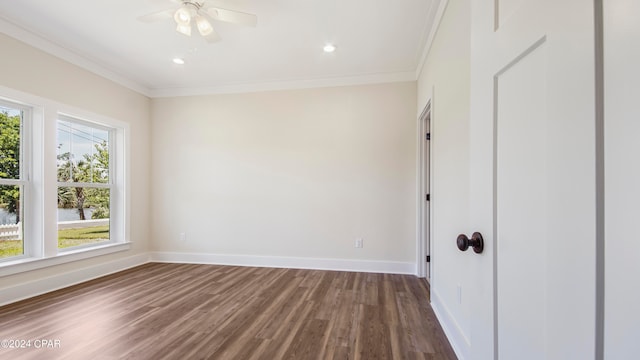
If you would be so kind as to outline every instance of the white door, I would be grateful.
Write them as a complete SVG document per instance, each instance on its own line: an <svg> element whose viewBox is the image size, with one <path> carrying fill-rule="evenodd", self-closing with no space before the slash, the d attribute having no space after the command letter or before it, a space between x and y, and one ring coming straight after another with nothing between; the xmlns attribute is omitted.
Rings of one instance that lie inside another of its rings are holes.
<svg viewBox="0 0 640 360"><path fill-rule="evenodd" d="M471 231L481 231L486 242L484 253L479 255L464 254L472 262L473 274L477 281L471 326L471 357L475 359L593 359L595 352L595 223L596 215L595 158L594 5L590 0L472 0L470 170Z"/></svg>

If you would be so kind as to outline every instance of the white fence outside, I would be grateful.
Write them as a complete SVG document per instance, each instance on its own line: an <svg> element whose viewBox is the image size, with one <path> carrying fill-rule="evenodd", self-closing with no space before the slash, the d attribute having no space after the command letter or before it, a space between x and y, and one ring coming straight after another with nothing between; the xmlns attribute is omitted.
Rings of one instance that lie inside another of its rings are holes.
<svg viewBox="0 0 640 360"><path fill-rule="evenodd" d="M21 239L21 224L20 222L16 224L12 224L0 225L0 241L5 240L17 240Z"/></svg>
<svg viewBox="0 0 640 360"><path fill-rule="evenodd" d="M109 225L109 219L94 219L90 220L65 221L58 222L58 230L67 229L74 229ZM20 240L22 232L21 231L21 222L16 224L12 224L0 225L0 241L7 240Z"/></svg>

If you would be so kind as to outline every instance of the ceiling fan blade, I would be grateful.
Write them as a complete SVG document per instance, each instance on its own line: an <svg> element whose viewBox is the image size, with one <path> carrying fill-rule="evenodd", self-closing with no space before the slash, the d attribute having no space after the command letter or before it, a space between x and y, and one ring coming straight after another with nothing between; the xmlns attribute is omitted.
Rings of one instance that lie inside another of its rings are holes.
<svg viewBox="0 0 640 360"><path fill-rule="evenodd" d="M254 27L257 25L257 15L251 14L220 8L214 7L210 7L205 9L204 9L209 16L216 20L221 21L242 25Z"/></svg>
<svg viewBox="0 0 640 360"><path fill-rule="evenodd" d="M144 22L153 22L172 18L175 12L175 9L166 9L168 10L164 10L141 16L137 18L139 21Z"/></svg>

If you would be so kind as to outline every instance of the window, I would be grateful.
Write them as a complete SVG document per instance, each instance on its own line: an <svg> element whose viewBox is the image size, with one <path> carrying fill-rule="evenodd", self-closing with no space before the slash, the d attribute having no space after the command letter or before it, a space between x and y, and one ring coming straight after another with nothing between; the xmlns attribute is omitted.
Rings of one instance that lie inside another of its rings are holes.
<svg viewBox="0 0 640 360"><path fill-rule="evenodd" d="M127 158L128 144L125 136L129 128L126 123L0 86L0 276L18 273L129 249L127 185Z"/></svg>
<svg viewBox="0 0 640 360"><path fill-rule="evenodd" d="M25 121L25 115L28 115L28 109L16 104L2 101L0 105L0 260L8 258L21 257L25 255L25 245L23 233L24 215L24 203L26 184L26 157L23 149L25 135L23 129Z"/></svg>
<svg viewBox="0 0 640 360"><path fill-rule="evenodd" d="M60 115L57 124L57 194L58 248L63 249L94 245L100 243L108 242L110 238L109 214L110 210L112 185L109 177L110 171L110 163L109 159L112 130L96 125L83 122Z"/></svg>

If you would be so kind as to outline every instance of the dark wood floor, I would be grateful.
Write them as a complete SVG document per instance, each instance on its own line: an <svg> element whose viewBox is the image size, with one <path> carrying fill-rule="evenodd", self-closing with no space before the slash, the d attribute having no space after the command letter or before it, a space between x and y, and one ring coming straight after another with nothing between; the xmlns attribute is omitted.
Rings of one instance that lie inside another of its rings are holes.
<svg viewBox="0 0 640 360"><path fill-rule="evenodd" d="M109 276L0 308L0 339L31 340L23 349L0 349L1 359L297 359L456 359L427 301L428 293L425 282L412 276L307 270L151 263ZM2 348L9 344L3 340Z"/></svg>

